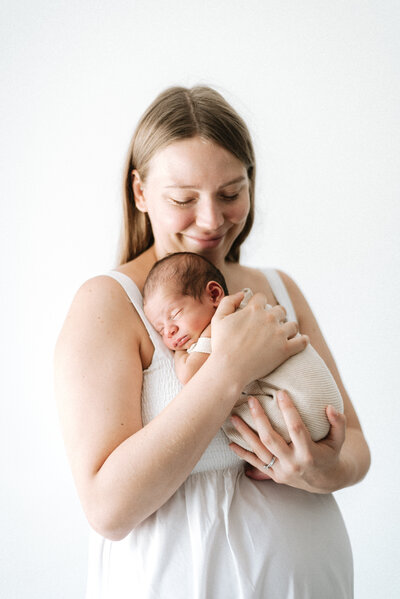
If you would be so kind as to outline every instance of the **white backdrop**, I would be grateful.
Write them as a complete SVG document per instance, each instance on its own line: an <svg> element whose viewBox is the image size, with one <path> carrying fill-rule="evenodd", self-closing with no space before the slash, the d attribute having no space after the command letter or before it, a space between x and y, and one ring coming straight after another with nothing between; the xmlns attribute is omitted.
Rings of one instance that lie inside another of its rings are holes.
<svg viewBox="0 0 400 599"><path fill-rule="evenodd" d="M356 599L393 599L399 596L400 531L399 492L399 342L400 266L399 231L400 79L400 4L395 0L287 0L169 0L113 0L37 0L33 3L3 0L1 7L1 247L2 266L1 385L1 565L0 596L5 598L64 599L84 597L87 530L65 457L52 393L52 357L55 341L73 295L83 281L114 266L119 232L122 164L137 119L157 93L170 84L210 83L225 95L246 119L254 136L258 159L257 225L244 253L245 264L277 266L291 274L303 289L320 322L354 402L372 450L373 465L365 482L337 493L355 550Z"/></svg>

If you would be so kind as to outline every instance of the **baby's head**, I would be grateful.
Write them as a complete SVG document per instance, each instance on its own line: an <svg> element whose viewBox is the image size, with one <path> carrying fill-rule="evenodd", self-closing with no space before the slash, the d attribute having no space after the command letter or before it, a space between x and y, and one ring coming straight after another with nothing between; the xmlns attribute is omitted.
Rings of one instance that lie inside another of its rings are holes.
<svg viewBox="0 0 400 599"><path fill-rule="evenodd" d="M163 340L167 347L173 350L186 350L197 341L203 331L208 325L220 301L228 292L225 280L222 274L213 264L203 257L197 254L186 252L179 252L167 256L155 263L150 271L145 283L143 291L144 312L153 326L162 336Z"/></svg>

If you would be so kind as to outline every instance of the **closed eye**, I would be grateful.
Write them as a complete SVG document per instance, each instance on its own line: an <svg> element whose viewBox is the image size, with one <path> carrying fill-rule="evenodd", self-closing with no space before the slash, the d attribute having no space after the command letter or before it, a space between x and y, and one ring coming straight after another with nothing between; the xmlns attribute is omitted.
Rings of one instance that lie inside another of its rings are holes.
<svg viewBox="0 0 400 599"><path fill-rule="evenodd" d="M232 201L237 199L239 195L239 193L235 193L237 194L229 195L223 195L219 196L222 197L220 198L226 201Z"/></svg>
<svg viewBox="0 0 400 599"><path fill-rule="evenodd" d="M172 203L173 204L182 207L186 206L190 204L195 201L195 198L188 198L184 200L177 200L171 197L169 199Z"/></svg>

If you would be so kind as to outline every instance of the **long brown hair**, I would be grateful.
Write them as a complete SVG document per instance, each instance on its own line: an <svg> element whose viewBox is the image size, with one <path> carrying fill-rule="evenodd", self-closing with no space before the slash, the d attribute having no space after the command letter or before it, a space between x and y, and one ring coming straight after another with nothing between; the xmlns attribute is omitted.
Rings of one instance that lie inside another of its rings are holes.
<svg viewBox="0 0 400 599"><path fill-rule="evenodd" d="M169 87L157 97L142 116L136 128L130 145L124 173L124 220L121 241L119 263L123 264L138 256L152 245L154 240L151 224L147 214L136 209L132 181L132 172L135 168L140 174L142 181L146 179L150 160L157 151L175 141L199 136L204 139L212 141L229 151L241 161L247 170L249 181L250 209L244 228L233 243L225 259L230 262L239 262L240 247L251 230L254 218L255 162L254 150L249 132L243 120L222 96L212 88L205 86L196 86L191 88L179 87Z"/></svg>

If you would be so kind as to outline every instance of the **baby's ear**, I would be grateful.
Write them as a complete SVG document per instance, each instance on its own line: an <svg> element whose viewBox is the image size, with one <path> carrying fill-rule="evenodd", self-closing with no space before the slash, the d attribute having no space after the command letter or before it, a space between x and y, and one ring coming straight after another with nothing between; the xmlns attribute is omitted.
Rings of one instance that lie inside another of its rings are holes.
<svg viewBox="0 0 400 599"><path fill-rule="evenodd" d="M208 281L206 288L206 294L209 299L215 307L217 307L225 294L223 289L220 284L215 281Z"/></svg>

